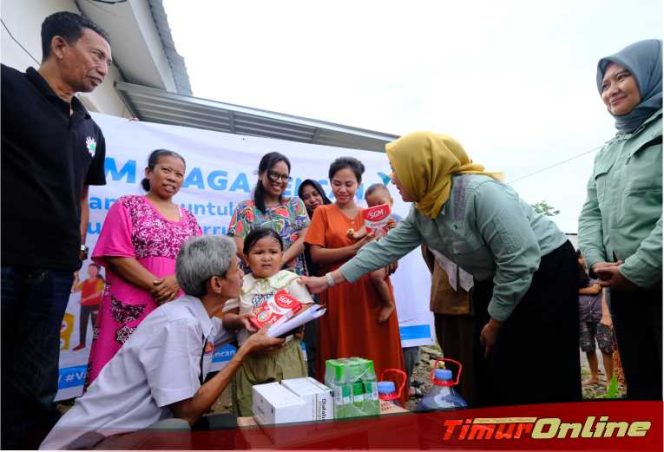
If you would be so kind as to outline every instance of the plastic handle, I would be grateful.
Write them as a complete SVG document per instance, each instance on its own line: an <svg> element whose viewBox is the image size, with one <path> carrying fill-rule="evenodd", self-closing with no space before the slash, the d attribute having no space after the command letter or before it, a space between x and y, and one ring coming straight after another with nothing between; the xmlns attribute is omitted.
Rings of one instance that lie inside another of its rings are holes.
<svg viewBox="0 0 664 452"><path fill-rule="evenodd" d="M398 374L401 378L397 392L398 396L393 399L397 399L401 398L402 393L408 379L406 373L400 369L391 368L389 369L384 369L381 374L380 380L383 381L388 380L386 374L390 373L390 372Z"/></svg>
<svg viewBox="0 0 664 452"><path fill-rule="evenodd" d="M434 365L431 371L430 377L432 382L434 381L434 376L435 370L439 368L437 364L438 362L449 363L454 363L458 369L455 381L435 383L436 385L443 386L455 386L459 384L460 378L462 371L463 366L460 362L450 358L438 358L434 361Z"/></svg>

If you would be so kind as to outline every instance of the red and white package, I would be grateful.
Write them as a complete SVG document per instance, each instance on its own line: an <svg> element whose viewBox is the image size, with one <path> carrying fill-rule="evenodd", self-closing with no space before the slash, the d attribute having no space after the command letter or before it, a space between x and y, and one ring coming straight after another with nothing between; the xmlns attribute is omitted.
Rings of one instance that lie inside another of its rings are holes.
<svg viewBox="0 0 664 452"><path fill-rule="evenodd" d="M389 204L383 204L377 206L371 207L363 210L362 213L364 220L365 227L368 233L373 233L378 238L385 236L389 230L389 225L391 218L391 210Z"/></svg>
<svg viewBox="0 0 664 452"><path fill-rule="evenodd" d="M274 297L270 297L253 310L254 317L250 318L252 325L259 329L267 325L272 325L282 323L291 318L302 309L302 305L297 299L293 297L284 290L280 290L275 293Z"/></svg>

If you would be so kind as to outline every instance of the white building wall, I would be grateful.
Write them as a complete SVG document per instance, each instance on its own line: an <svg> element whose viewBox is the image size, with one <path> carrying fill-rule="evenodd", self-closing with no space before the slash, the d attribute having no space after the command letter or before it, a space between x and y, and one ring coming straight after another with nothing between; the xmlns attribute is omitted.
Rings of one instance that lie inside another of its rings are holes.
<svg viewBox="0 0 664 452"><path fill-rule="evenodd" d="M73 0L3 0L0 4L0 15L5 25L2 28L0 61L4 64L23 71L30 66L38 68L42 56L40 32L42 22L48 15L60 11L80 12ZM130 112L117 92L113 85L116 80L122 80L116 67L111 67L104 83L93 92L79 95L80 99L89 110L116 116L131 117Z"/></svg>

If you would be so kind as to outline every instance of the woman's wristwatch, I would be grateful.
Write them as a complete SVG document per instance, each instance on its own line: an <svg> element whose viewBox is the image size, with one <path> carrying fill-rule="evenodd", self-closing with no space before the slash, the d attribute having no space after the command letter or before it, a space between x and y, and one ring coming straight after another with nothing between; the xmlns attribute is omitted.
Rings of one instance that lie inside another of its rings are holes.
<svg viewBox="0 0 664 452"><path fill-rule="evenodd" d="M88 257L89 248L84 244L83 243L80 247L80 256L79 256L81 261L85 261Z"/></svg>
<svg viewBox="0 0 664 452"><path fill-rule="evenodd" d="M328 287L333 287L335 284L334 278L330 272L329 272L327 273L326 273L324 277L325 277Z"/></svg>

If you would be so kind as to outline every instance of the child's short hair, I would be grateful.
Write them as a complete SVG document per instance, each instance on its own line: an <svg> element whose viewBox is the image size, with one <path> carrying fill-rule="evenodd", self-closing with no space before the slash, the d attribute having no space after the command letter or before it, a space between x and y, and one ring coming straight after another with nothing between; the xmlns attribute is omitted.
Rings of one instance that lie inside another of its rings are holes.
<svg viewBox="0 0 664 452"><path fill-rule="evenodd" d="M374 183L367 188L364 195L365 199L377 191L382 189L382 190L386 191L391 198L391 194L389 190L385 184L379 183Z"/></svg>
<svg viewBox="0 0 664 452"><path fill-rule="evenodd" d="M268 228L257 228L250 232L246 237L244 241L243 250L244 255L248 255L252 247L260 240L265 237L269 236L275 239L279 244L282 251L284 250L283 242L281 238L277 232L272 229Z"/></svg>

